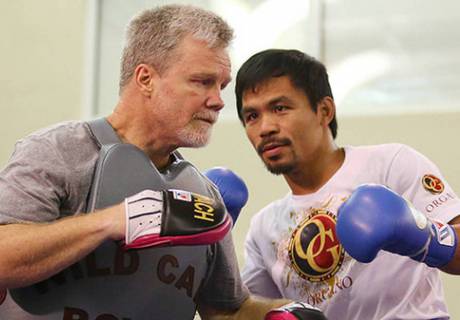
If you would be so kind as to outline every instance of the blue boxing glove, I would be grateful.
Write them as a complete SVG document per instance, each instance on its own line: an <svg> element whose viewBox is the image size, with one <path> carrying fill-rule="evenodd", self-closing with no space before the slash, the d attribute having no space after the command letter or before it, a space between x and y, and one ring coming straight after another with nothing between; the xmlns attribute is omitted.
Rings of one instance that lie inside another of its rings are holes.
<svg viewBox="0 0 460 320"><path fill-rule="evenodd" d="M344 248L352 257L361 262L370 262L375 258L379 250L383 250L409 257L418 261L423 262L432 267L443 267L453 259L457 244L456 232L450 225L432 221L427 218L403 198L383 185L369 184L360 186L355 190L347 201L343 203L339 209L336 228L339 239Z"/></svg>
<svg viewBox="0 0 460 320"><path fill-rule="evenodd" d="M204 173L218 188L225 204L226 208L233 220L234 225L241 211L241 210L248 200L248 190L243 180L231 170L221 167L216 167L208 170Z"/></svg>

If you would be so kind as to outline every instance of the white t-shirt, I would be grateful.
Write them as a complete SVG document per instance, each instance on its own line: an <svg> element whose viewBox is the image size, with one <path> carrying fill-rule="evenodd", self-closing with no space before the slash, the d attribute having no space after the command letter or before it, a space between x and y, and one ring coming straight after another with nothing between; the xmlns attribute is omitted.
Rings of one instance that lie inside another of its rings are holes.
<svg viewBox="0 0 460 320"><path fill-rule="evenodd" d="M253 217L245 245L246 266L243 271L243 279L252 293L275 298L283 297L298 301L304 301L323 310L329 320L360 319L370 320L401 319L424 319L449 318L443 295L443 290L438 270L403 256L381 251L373 262L366 264L356 261L347 254L339 243L335 231L337 209L358 185L365 183L376 183L385 185L412 202L416 208L429 217L446 223L460 214L460 201L434 164L424 156L407 146L399 144L387 144L374 146L345 147L345 162L331 179L315 193L299 196L289 194L265 207Z"/></svg>

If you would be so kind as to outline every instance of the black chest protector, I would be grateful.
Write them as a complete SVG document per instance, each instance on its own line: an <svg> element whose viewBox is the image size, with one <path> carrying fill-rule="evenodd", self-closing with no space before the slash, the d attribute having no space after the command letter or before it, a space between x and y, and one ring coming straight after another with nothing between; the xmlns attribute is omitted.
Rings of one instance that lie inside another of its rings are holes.
<svg viewBox="0 0 460 320"><path fill-rule="evenodd" d="M152 248L124 251L114 241L107 241L84 259L49 279L32 286L11 291L11 295L17 304L30 314L16 319L122 320L181 319L193 319L196 309L194 299L210 271L213 263L213 246L193 246ZM212 197L214 186L191 164L182 158L178 153L174 154L176 160L163 172L159 172L144 153L133 145L121 143L114 131L104 118L90 122L91 129L101 145L101 150L88 200L87 213L119 203L126 197L146 189L183 189Z"/></svg>

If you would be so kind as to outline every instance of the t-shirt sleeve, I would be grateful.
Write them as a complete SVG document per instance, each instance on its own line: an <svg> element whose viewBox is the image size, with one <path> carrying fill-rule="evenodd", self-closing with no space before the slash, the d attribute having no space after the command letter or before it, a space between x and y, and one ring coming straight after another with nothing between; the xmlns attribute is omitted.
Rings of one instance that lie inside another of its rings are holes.
<svg viewBox="0 0 460 320"><path fill-rule="evenodd" d="M59 215L59 209L61 201L65 196L65 182L62 169L63 165L57 155L55 150L46 140L42 141L39 139L30 139L18 142L12 155L6 166L0 173L0 224L23 222L27 221L30 222L51 221L57 219Z"/></svg>
<svg viewBox="0 0 460 320"><path fill-rule="evenodd" d="M231 231L221 241L216 244L214 254L216 255L210 275L201 289L196 303L207 305L219 310L233 310L238 309L249 296L248 290L242 282L236 256Z"/></svg>
<svg viewBox="0 0 460 320"><path fill-rule="evenodd" d="M412 148L402 145L395 155L388 171L387 184L389 187L409 201L420 211L430 218L446 223L453 219L460 214L460 200L441 173L438 167L428 158Z"/></svg>
<svg viewBox="0 0 460 320"><path fill-rule="evenodd" d="M257 241L259 232L255 231L257 224L253 218L250 229L245 241L245 265L243 269L242 276L243 281L248 288L251 294L275 299L282 298L282 296L278 289L265 265L262 253Z"/></svg>

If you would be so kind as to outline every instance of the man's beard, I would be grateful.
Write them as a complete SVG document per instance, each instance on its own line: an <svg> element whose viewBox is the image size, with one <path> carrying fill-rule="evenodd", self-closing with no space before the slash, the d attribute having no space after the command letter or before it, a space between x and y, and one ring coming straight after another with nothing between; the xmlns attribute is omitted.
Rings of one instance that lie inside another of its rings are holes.
<svg viewBox="0 0 460 320"><path fill-rule="evenodd" d="M256 147L256 150L268 171L275 175L286 174L290 173L291 171L295 169L296 156L292 150L292 159L290 162L282 164L271 164L270 160L265 161L263 157L263 153L266 145L271 144L277 144L287 146L291 145L291 141L289 139L285 138L276 139L272 137L266 139Z"/></svg>
<svg viewBox="0 0 460 320"><path fill-rule="evenodd" d="M179 133L181 143L181 147L186 147L197 148L206 146L210 140L212 130L212 126L204 126L203 124L200 126L193 126L191 123L190 125L182 129Z"/></svg>
<svg viewBox="0 0 460 320"><path fill-rule="evenodd" d="M271 164L264 161L265 166L269 172L276 175L287 174L291 173L294 169L295 167L293 162L285 164L275 165L271 165Z"/></svg>
<svg viewBox="0 0 460 320"><path fill-rule="evenodd" d="M181 130L179 132L179 136L183 147L189 147L196 148L205 146L209 143L213 126L218 120L219 113L215 111L205 110L194 114L190 123Z"/></svg>

